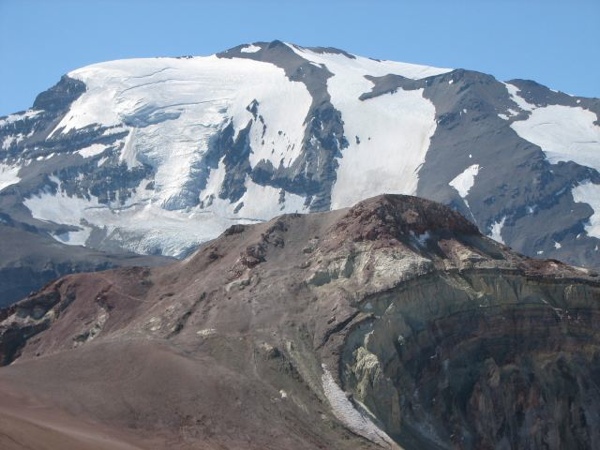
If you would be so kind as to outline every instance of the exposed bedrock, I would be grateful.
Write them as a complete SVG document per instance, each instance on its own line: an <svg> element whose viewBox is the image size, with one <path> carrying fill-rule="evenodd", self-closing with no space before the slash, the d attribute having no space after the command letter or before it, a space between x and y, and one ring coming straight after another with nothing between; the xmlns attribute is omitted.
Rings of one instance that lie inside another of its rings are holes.
<svg viewBox="0 0 600 450"><path fill-rule="evenodd" d="M363 308L373 313L348 335L342 358L340 374L346 391L352 392L355 402L364 404L381 422L387 433L407 448L431 449L448 448L473 449L585 449L600 448L600 331L599 288L530 278L515 274L475 271L438 273L416 279L390 291L374 294L363 303Z"/></svg>

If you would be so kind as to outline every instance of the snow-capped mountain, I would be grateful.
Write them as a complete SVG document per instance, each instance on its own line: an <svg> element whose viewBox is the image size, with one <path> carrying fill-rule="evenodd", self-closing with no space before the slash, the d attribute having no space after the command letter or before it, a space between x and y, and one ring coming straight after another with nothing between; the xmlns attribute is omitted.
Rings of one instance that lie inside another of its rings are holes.
<svg viewBox="0 0 600 450"><path fill-rule="evenodd" d="M363 58L332 48L306 48L276 41L243 45L212 56L121 60L91 65L65 75L56 86L39 95L31 109L0 119L0 209L10 220L30 226L64 244L181 257L232 224L262 221L282 213L320 211L349 206L364 198L383 193L412 194L447 203L474 221L483 232L528 255L557 258L580 265L600 267L600 100L569 96L526 80L500 82L489 75L461 69L451 70Z"/></svg>

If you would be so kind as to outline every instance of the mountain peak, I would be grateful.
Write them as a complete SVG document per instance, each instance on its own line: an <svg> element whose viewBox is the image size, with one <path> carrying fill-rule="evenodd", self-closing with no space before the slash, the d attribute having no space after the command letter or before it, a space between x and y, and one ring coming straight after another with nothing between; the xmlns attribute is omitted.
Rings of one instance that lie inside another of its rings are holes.
<svg viewBox="0 0 600 450"><path fill-rule="evenodd" d="M349 207L364 199L387 193L413 195L439 201L466 216L482 232L530 256L552 257L583 266L600 267L600 234L594 220L600 183L598 150L600 105L595 100L567 96L527 82L501 83L491 75L366 58L329 47L305 47L276 40L241 45L209 57L179 58L151 58L105 62L72 71L55 86L37 97L32 110L0 119L0 214L10 223L59 245L83 246L96 251L127 251L183 258L233 224L262 222L284 213L318 212ZM418 217L412 228L401 222L376 226L412 231L419 237L434 227L469 227L457 219L447 225ZM22 279L39 279L25 274Z"/></svg>
<svg viewBox="0 0 600 450"><path fill-rule="evenodd" d="M354 228L356 233L368 240L378 239L382 237L400 239L404 239L408 236L422 235L426 233L433 234L448 233L466 235L479 235L480 233L475 225L450 208L436 202L412 196L384 194L361 202L351 208L348 213L337 226L348 229Z"/></svg>

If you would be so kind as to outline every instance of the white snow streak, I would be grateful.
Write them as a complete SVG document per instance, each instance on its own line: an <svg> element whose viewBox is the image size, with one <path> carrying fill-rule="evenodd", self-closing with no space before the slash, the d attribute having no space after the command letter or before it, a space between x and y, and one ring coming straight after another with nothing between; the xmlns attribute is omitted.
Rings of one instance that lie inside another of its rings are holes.
<svg viewBox="0 0 600 450"><path fill-rule="evenodd" d="M585 227L585 229L588 235L593 237L600 238L600 185L594 184L589 181L573 188L572 193L574 201L580 203L587 203L594 210L594 214L590 217L589 222Z"/></svg>
<svg viewBox="0 0 600 450"><path fill-rule="evenodd" d="M464 199L468 194L470 190L473 186L475 181L475 178L478 174L480 167L477 163L466 168L462 173L457 176L451 181L450 180L449 185L456 189L461 197Z"/></svg>
<svg viewBox="0 0 600 450"><path fill-rule="evenodd" d="M519 95L520 91L517 87L509 83L505 83L506 88L511 98L518 106L520 108L525 111L531 111L535 106L528 103Z"/></svg>
<svg viewBox="0 0 600 450"><path fill-rule="evenodd" d="M92 157L100 154L105 151L108 147L106 145L100 144L92 144L92 145L86 148L78 150L79 151L75 152L86 158Z"/></svg>
<svg viewBox="0 0 600 450"><path fill-rule="evenodd" d="M345 393L336 383L328 369L323 365L322 383L325 395L331 406L334 415L347 427L355 433L386 448L397 448L392 439L383 431L376 426L371 420L356 409L348 399Z"/></svg>
<svg viewBox="0 0 600 450"><path fill-rule="evenodd" d="M502 229L504 225L506 219L505 215L501 220L492 224L491 228L491 232L488 236L495 240L496 241L505 244L505 243L501 235Z"/></svg>
<svg viewBox="0 0 600 450"><path fill-rule="evenodd" d="M0 163L0 191L9 186L15 184L20 183L21 179L18 175L21 167L17 165L18 166L11 166L6 164Z"/></svg>
<svg viewBox="0 0 600 450"><path fill-rule="evenodd" d="M261 50L261 47L259 46L254 45L250 45L241 49L240 52L245 53L255 53Z"/></svg>
<svg viewBox="0 0 600 450"><path fill-rule="evenodd" d="M21 120L34 118L42 112L41 110L33 110L31 109L21 113L12 114L0 119L0 127L16 122Z"/></svg>

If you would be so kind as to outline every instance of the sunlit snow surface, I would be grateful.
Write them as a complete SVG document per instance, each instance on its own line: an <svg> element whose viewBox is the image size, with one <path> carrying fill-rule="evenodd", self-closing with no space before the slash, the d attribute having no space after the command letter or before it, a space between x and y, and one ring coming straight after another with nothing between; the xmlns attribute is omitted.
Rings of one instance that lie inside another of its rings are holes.
<svg viewBox="0 0 600 450"><path fill-rule="evenodd" d="M501 234L502 233L502 229L506 220L506 216L505 215L502 219L496 222L491 225L491 232L488 236L495 240L496 241L505 244Z"/></svg>
<svg viewBox="0 0 600 450"><path fill-rule="evenodd" d="M588 235L593 237L600 238L600 185L594 184L590 182L587 182L573 188L572 193L575 202L585 203L589 204L594 211L594 214L590 217L589 222L585 227L585 229Z"/></svg>
<svg viewBox="0 0 600 450"><path fill-rule="evenodd" d="M9 115L0 119L0 127L10 124L14 123L21 120L34 118L39 115L43 111L37 110L30 110L23 112Z"/></svg>
<svg viewBox="0 0 600 450"><path fill-rule="evenodd" d="M517 87L506 83L507 89L512 98L520 108L531 113L527 119L512 122L511 127L519 136L540 147L546 156L547 160L553 164L570 161L600 171L600 126L593 123L599 119L596 114L581 107L574 107L558 105L549 105L541 108L528 103L520 96ZM595 213L590 217L590 222L585 228L588 235L600 238L600 187L591 183L586 183L573 188L572 192L575 202L588 203Z"/></svg>
<svg viewBox="0 0 600 450"><path fill-rule="evenodd" d="M448 72L450 70L386 61L378 61L361 57L351 59L342 54L318 53L305 49L294 47L295 51L304 58L315 63L324 65L334 75L327 80L327 86L333 106L341 112L345 135L350 146L342 151L342 158L338 161L337 180L332 193L332 209L349 206L365 198L384 193L415 194L418 180L418 170L423 162L436 126L434 105L422 96L423 90L407 91L400 89L396 92L361 101L359 97L373 89L373 82L366 79L364 75L379 76L394 74L413 79L419 79Z"/></svg>
<svg viewBox="0 0 600 450"><path fill-rule="evenodd" d="M530 117L526 120L513 122L511 126L521 137L539 146L545 152L548 161L554 164L561 161L573 161L578 164L600 170L600 126L593 124L598 119L595 113L580 107L573 107L557 105L548 106L532 109Z"/></svg>
<svg viewBox="0 0 600 450"><path fill-rule="evenodd" d="M99 144L93 144L83 149L78 150L77 153L86 158L92 157L102 153L109 147L107 145Z"/></svg>
<svg viewBox="0 0 600 450"><path fill-rule="evenodd" d="M308 112L313 100L304 83L289 80L282 69L270 63L243 58L221 58L210 56L189 58L158 58L115 61L92 65L71 72L68 76L86 83L86 89L51 133L52 137L89 126L110 127L108 133L127 133L113 148L121 147L119 159L130 168L146 164L154 168L154 178L143 181L126 203L99 204L97 198L78 199L47 189L26 200L25 204L36 218L76 227L78 231L71 231L54 237L68 244L82 245L101 228L109 240L119 241L130 251L181 256L193 246L215 237L231 224L267 220L282 213L306 211L306 198L268 186L261 186L246 177L244 197L234 203L218 198L226 175L222 160L216 169L206 170L205 156L214 136L231 123L235 136L249 126L250 164L252 168L263 160L271 162L274 167L289 167L301 154ZM420 90L398 92L360 101L359 96L372 90L373 84L364 75L379 76L395 74L414 79L445 73L450 70L357 57L353 59L339 53L320 53L289 45L296 53L320 67L324 66L333 74L326 82L333 106L341 112L345 136L350 145L343 150L332 195L332 208L349 206L362 199L385 192L415 194L419 169L424 160L435 125L435 108ZM108 148L102 144L93 144L76 152L86 158L98 156ZM242 48L241 52L251 54L260 50L261 46L253 44ZM11 172L7 172L5 184L15 182ZM102 166L107 159L101 158L96 165ZM145 189L151 181L154 187Z"/></svg>
<svg viewBox="0 0 600 450"><path fill-rule="evenodd" d="M243 53L255 53L261 50L261 47L256 45L249 45L239 50Z"/></svg>
<svg viewBox="0 0 600 450"><path fill-rule="evenodd" d="M455 188L463 199L467 196L470 190L473 186L477 175L479 171L480 167L478 164L474 164L465 169L464 171L449 182L449 185Z"/></svg>
<svg viewBox="0 0 600 450"><path fill-rule="evenodd" d="M21 166L13 166L5 164L0 163L0 191L9 186L19 183L21 179L18 175Z"/></svg>
<svg viewBox="0 0 600 450"><path fill-rule="evenodd" d="M165 210L143 198L135 196L123 205L110 205L100 204L94 196L89 200L67 195L60 190L60 184L57 179L53 179L59 186L58 193L54 195L46 193L26 199L24 203L35 218L77 227L79 231L73 231L56 236L57 240L70 245L84 245L92 232L95 224L109 237L122 243L123 248L138 253L161 253L173 256L184 256L191 246L196 245L213 238L233 223L248 222L241 220L234 222L227 217L210 211L204 212L198 209L174 211ZM146 184L150 180L144 180L141 185Z"/></svg>
<svg viewBox="0 0 600 450"><path fill-rule="evenodd" d="M231 119L237 131L246 127L252 116L247 107L256 99L259 103L259 112L269 126L263 140L279 148L294 147L293 153L284 151L286 159L293 159L300 150L303 133L302 126L312 100L304 84L287 79L283 70L271 64L245 59L223 59L213 56L187 59L159 58L116 61L89 66L70 73L70 77L84 81L88 90L72 105L71 110L52 133L65 133L72 129L99 123L106 126L124 125L130 130L121 159L131 166L144 162L153 166L156 171L152 202L157 202L167 209L179 209L182 205L178 198L187 184L195 181L194 165L202 159L208 148L210 138ZM259 149L257 133L253 133L252 149ZM280 130L285 131L285 146L280 135Z"/></svg>
<svg viewBox="0 0 600 450"><path fill-rule="evenodd" d="M250 134L253 165L262 159L272 160L277 167L282 157L289 164L297 157L302 148L303 126L312 99L303 83L289 81L283 70L271 64L244 59L223 59L213 56L187 59L159 58L116 61L93 65L71 72L69 76L85 82L87 90L72 106L69 112L54 130L52 134L65 133L91 125L116 126L129 132L119 158L131 168L146 162L155 168L155 180L144 180L133 197L124 205L100 205L93 196L90 200L71 198L60 192L56 195L45 192L24 202L35 218L80 227L81 231L55 236L67 244L82 245L89 236L93 225L102 226L111 238L121 240L129 250L145 253L158 251L178 257L191 247L214 237L233 223L266 220L284 212L304 211L304 198L286 193L281 204L279 189L257 185L247 178L245 196L234 204L217 198L224 176L224 166L210 172L205 189L200 193L199 201L211 195L215 198L211 205L204 208L186 206L185 194L188 183L198 183L198 174L193 167L202 162L211 138L229 122L233 123L236 134L253 119L247 108L254 100L258 101L258 112L269 125L264 133L262 124L254 124ZM77 152L88 158L102 153L106 147L98 143ZM146 190L143 185L154 181L154 189ZM15 182L6 171L5 183Z"/></svg>

